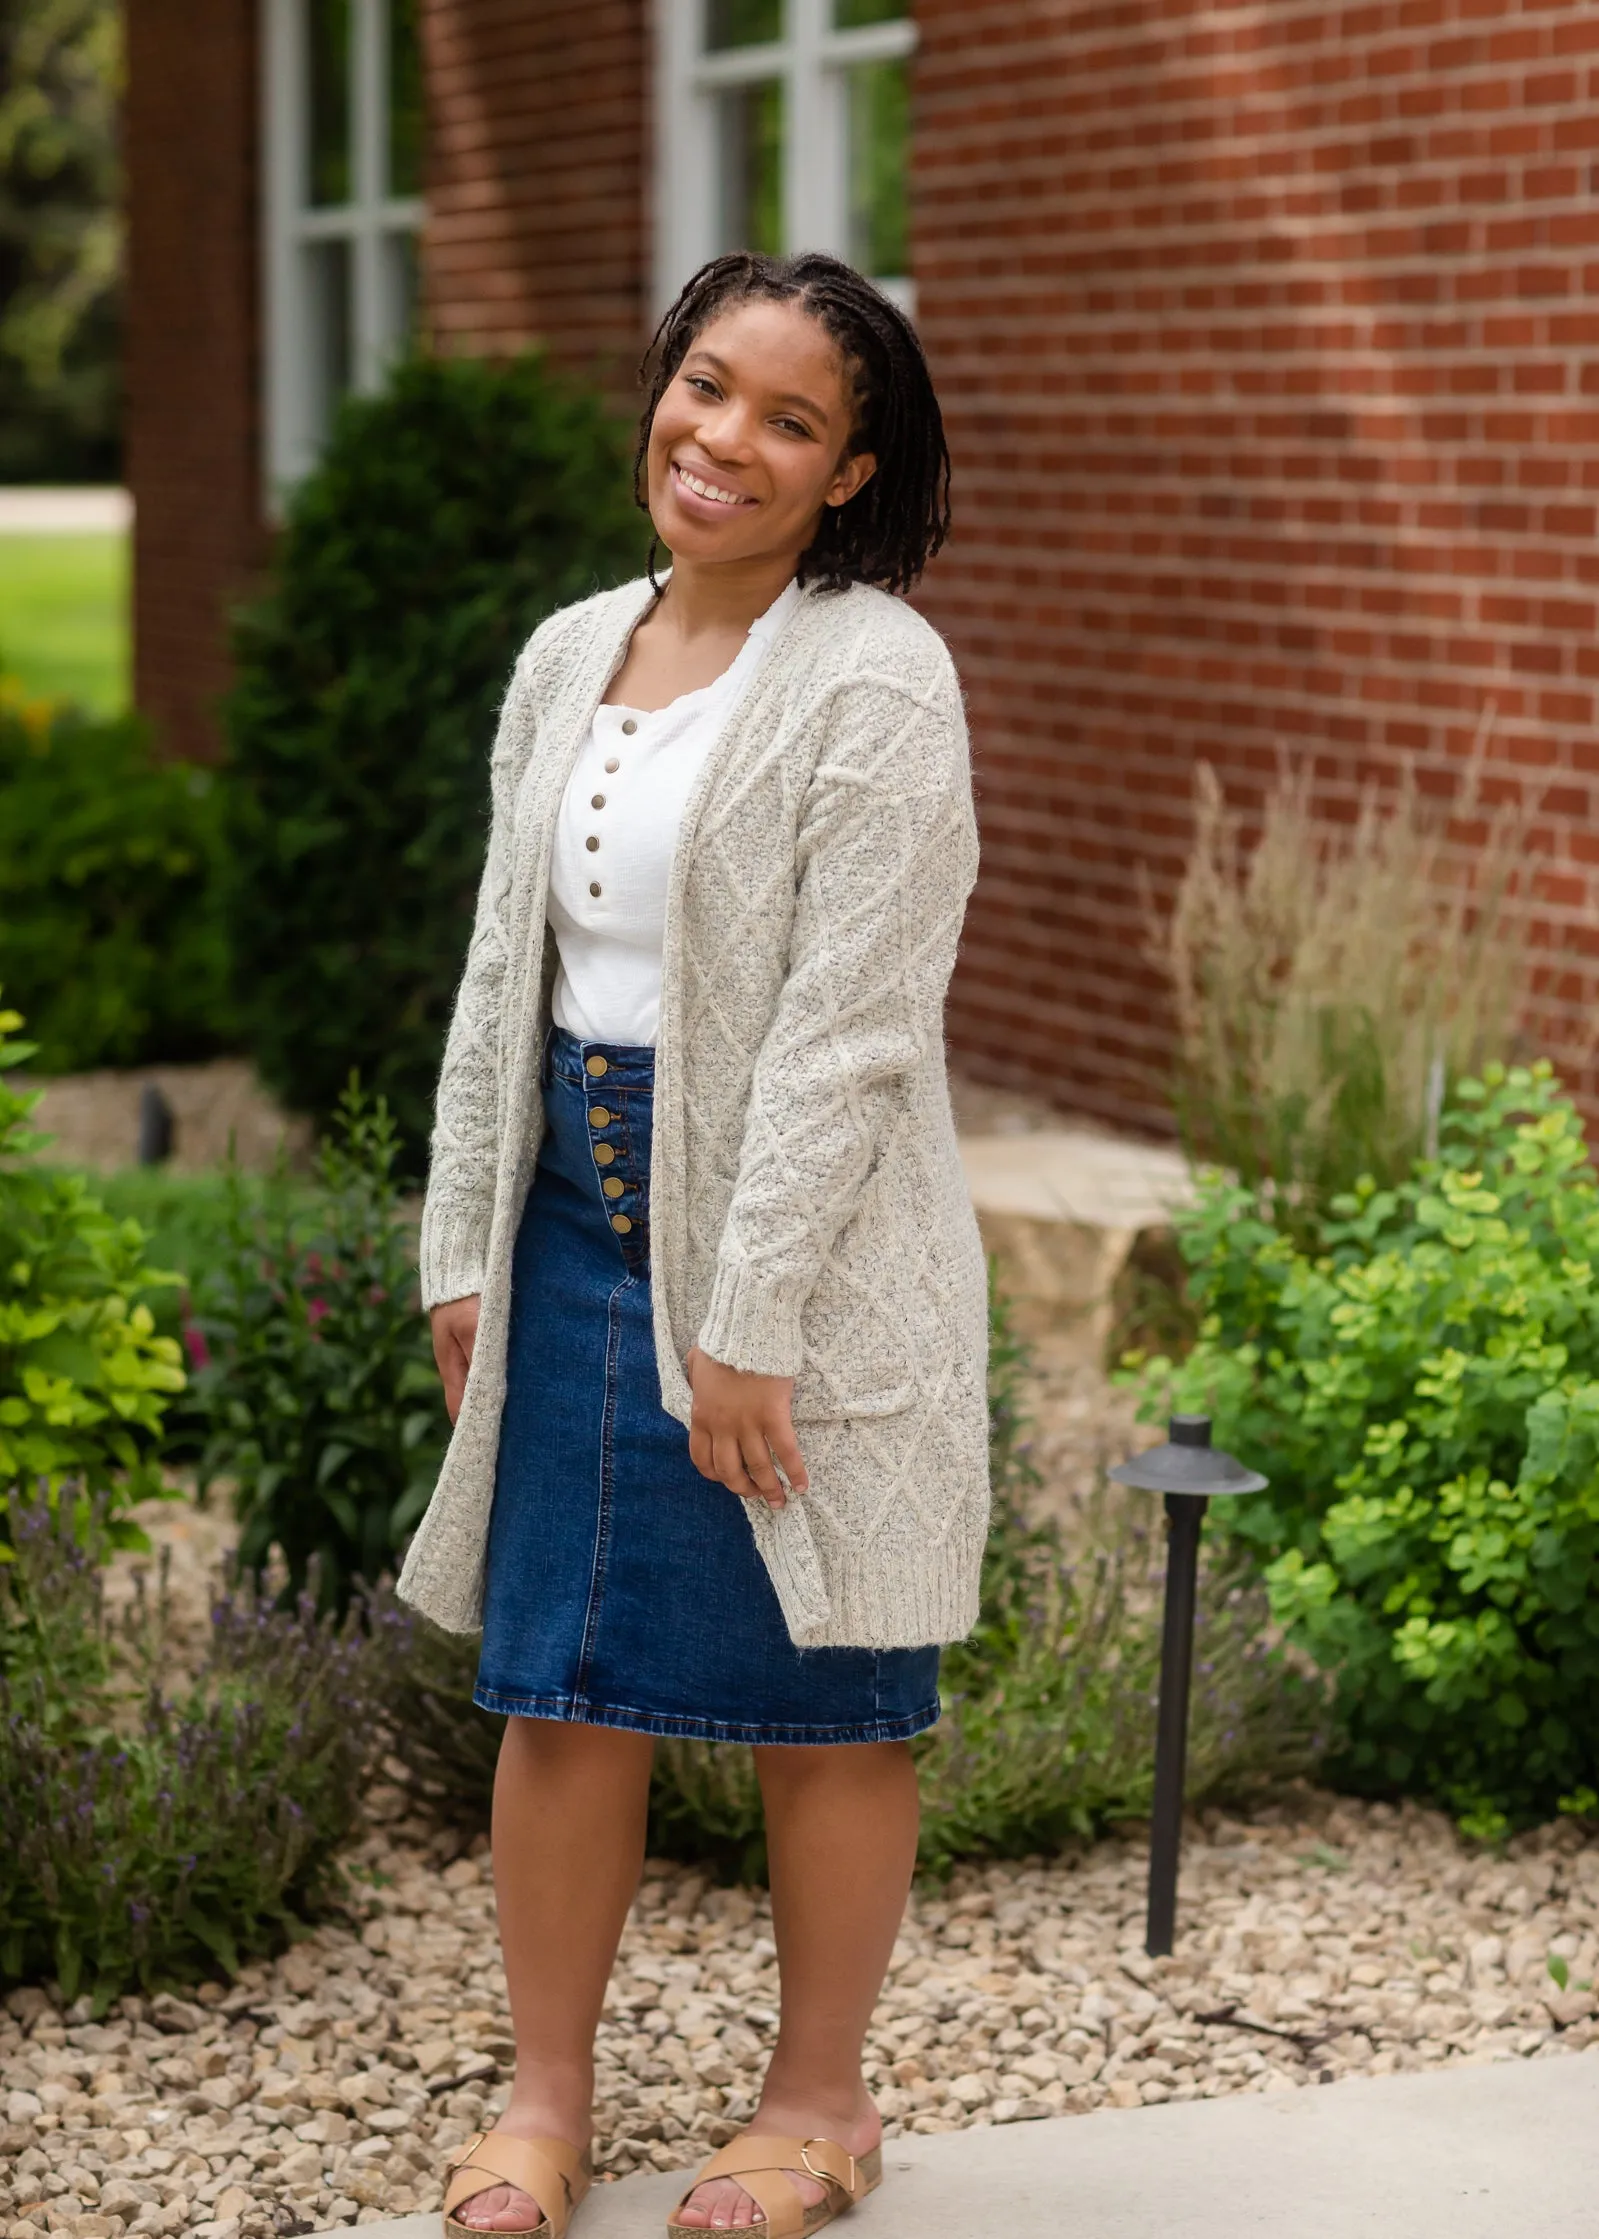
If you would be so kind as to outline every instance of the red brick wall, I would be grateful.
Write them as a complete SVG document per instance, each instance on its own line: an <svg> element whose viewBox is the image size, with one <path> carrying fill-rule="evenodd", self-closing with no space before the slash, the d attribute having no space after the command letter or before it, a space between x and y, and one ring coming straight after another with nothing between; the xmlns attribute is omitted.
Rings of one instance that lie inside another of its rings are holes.
<svg viewBox="0 0 1599 2239"><path fill-rule="evenodd" d="M1374 0L1368 5L1172 0L920 0L915 254L921 320L944 397L956 470L957 532L925 595L966 676L979 755L986 860L950 1014L955 1041L979 1068L1123 1122L1160 1124L1168 1026L1141 948L1140 865L1168 898L1183 862L1193 762L1209 757L1237 798L1256 797L1280 750L1313 761L1332 807L1409 755L1434 787L1457 776L1486 700L1498 703L1493 763L1539 806L1550 968L1542 1006L1546 1033L1581 1029L1596 995L1594 776L1599 376L1599 9L1570 0Z"/></svg>
<svg viewBox="0 0 1599 2239"><path fill-rule="evenodd" d="M253 0L128 0L128 84L125 111L129 277L125 337L128 473L136 504L133 561L135 699L167 752L201 760L216 752L215 701L227 682L226 613L259 562L263 547L257 396L256 23Z"/></svg>
<svg viewBox="0 0 1599 2239"><path fill-rule="evenodd" d="M630 399L648 304L647 210L649 73L646 0L422 0L430 103L429 212L424 261L431 330L440 347L475 352L508 352L542 339L568 367L603 380L621 400Z"/></svg>

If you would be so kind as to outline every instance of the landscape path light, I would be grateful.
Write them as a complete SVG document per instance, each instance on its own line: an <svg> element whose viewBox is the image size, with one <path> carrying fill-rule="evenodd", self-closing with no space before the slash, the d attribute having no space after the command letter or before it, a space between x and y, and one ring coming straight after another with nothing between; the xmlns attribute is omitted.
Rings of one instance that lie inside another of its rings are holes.
<svg viewBox="0 0 1599 2239"><path fill-rule="evenodd" d="M1167 1442L1109 1470L1110 1478L1129 1487L1162 1493L1169 1522L1145 1947L1149 1957L1166 1956L1172 1951L1184 1791L1199 1541L1208 1500L1263 1490L1269 1481L1211 1444L1212 1426L1208 1416L1180 1414L1170 1417Z"/></svg>

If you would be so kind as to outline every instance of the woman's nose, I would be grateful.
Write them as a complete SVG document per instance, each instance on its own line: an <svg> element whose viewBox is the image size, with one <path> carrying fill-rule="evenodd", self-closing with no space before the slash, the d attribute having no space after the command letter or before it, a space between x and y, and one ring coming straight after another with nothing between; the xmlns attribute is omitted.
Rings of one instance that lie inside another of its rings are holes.
<svg viewBox="0 0 1599 2239"><path fill-rule="evenodd" d="M704 415L696 430L696 438L704 448L723 458L731 459L748 453L750 442L750 428L747 414L738 406L728 406L718 411Z"/></svg>

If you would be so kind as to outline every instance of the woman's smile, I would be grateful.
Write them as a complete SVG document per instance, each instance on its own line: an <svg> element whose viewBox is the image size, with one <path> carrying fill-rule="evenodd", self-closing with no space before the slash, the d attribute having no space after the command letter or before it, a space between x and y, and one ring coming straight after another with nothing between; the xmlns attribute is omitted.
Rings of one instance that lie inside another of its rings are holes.
<svg viewBox="0 0 1599 2239"><path fill-rule="evenodd" d="M682 461L674 460L672 466L675 490L679 501L723 510L755 505L759 500L687 466Z"/></svg>

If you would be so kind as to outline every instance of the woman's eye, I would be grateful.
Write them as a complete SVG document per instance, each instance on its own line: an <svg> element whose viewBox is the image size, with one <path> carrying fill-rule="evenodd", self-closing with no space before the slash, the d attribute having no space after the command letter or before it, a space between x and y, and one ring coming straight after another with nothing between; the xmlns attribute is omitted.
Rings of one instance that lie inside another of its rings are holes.
<svg viewBox="0 0 1599 2239"><path fill-rule="evenodd" d="M802 437L809 437L810 429L804 424L791 419L782 419L774 423L784 431Z"/></svg>
<svg viewBox="0 0 1599 2239"><path fill-rule="evenodd" d="M703 394L714 397L717 393L715 383L706 376L686 375L687 385Z"/></svg>

